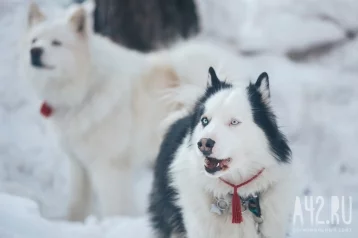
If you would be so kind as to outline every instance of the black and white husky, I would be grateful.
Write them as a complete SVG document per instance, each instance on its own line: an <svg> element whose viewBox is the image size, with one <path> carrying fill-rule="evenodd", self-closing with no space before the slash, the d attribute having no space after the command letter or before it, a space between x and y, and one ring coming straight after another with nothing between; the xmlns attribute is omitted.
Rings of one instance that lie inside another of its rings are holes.
<svg viewBox="0 0 358 238"><path fill-rule="evenodd" d="M219 80L213 68L209 68L209 74L211 83L204 94L198 101L192 113L174 123L169 130L161 146L156 164L154 184L151 196L150 212L152 225L157 237L164 238L252 238L265 237L280 238L285 237L291 203L291 194L290 190L292 186L290 157L291 153L285 137L278 128L275 117L270 106L270 98L269 81L267 73L262 73L258 78L255 84L251 83L246 87L239 87Z"/></svg>

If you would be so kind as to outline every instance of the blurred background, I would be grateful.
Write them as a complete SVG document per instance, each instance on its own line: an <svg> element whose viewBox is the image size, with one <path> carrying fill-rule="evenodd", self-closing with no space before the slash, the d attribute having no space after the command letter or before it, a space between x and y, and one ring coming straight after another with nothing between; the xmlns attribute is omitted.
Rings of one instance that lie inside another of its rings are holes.
<svg viewBox="0 0 358 238"><path fill-rule="evenodd" d="M309 195L326 197L335 196L353 196L353 214L358 214L358 17L358 0L189 0L96 0L97 8L94 13L96 32L108 36L118 43L126 47L146 52L168 47L180 39L186 39L195 36L218 41L257 66L258 71L267 71L271 76L272 99L283 129L288 136L293 150L293 159L302 183L299 188L299 196ZM21 40L26 30L26 17L29 0L0 0L0 192L29 198L39 204L41 213L46 218L61 218L65 215L68 190L68 170L66 157L57 145L54 133L46 127L38 112L33 107L34 97L28 86L19 75L17 62ZM309 232L298 232L294 237L358 237L358 231L351 225L352 231L347 233ZM71 0L37 0L40 6L48 11L69 5ZM2 221L7 220L0 210L0 235L2 230ZM5 200L0 200L0 205L7 206ZM92 230L95 222L88 220Z"/></svg>

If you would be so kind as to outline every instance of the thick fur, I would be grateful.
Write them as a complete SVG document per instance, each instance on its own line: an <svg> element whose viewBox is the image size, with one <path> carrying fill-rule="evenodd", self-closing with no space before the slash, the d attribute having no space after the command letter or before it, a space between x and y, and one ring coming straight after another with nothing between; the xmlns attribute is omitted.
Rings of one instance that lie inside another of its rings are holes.
<svg viewBox="0 0 358 238"><path fill-rule="evenodd" d="M162 100L165 95L165 91L177 85L177 79L175 73L169 68L165 66L157 67L146 56L118 47L105 38L91 34L86 27L89 20L83 8L69 10L68 16L54 21L46 21L36 6L32 5L29 16L30 29L28 39L28 47L25 63L27 67L27 75L41 99L45 101L53 108L54 112L49 119L58 131L63 147L71 158L72 195L69 210L69 218L73 220L80 220L85 217L91 203L90 198L92 191L97 195L99 207L100 216L107 216L116 214L133 215L137 214L133 201L132 184L133 169L147 159L155 157L162 137L157 132L158 125L168 113L179 105ZM37 68L32 66L29 51L35 47L43 49L42 62L47 68ZM62 45L52 45L55 40Z"/></svg>
<svg viewBox="0 0 358 238"><path fill-rule="evenodd" d="M169 129L161 146L155 168L155 176L149 211L154 231L156 236L162 238L184 237L189 238L255 238L264 237L281 238L285 237L286 228L291 202L291 179L290 150L284 135L279 130L270 105L269 94L269 83L267 74L262 74L255 83L245 87L234 86L226 82L221 82L212 78L212 82L204 94L197 102L192 112L175 122ZM254 181L239 189L239 195L244 197L260 192L260 202L264 221L260 228L261 234L257 233L254 223L252 214L248 212L243 213L243 224L231 224L231 214L224 214L219 216L210 212L210 206L214 196L224 196L232 192L232 188L219 180L219 176L235 184L239 184L247 180L264 168L264 172ZM197 143L201 138L211 138L215 140L212 156L220 159L231 158L229 169L211 174L207 173L204 168L204 162L205 158L198 148ZM200 122L204 115L210 120L209 124L205 126ZM232 119L239 121L238 125L229 124Z"/></svg>
<svg viewBox="0 0 358 238"><path fill-rule="evenodd" d="M132 199L133 179L135 168L156 157L164 132L169 124L185 113L205 88L206 81L205 72L209 65L215 64L219 55L221 60L234 61L235 57L215 46L194 41L177 45L173 49L150 54L144 54L121 47L107 39L92 32L92 13L94 6L90 3L71 7L64 15L52 20L46 18L36 5L31 5L28 19L29 29L26 40L23 61L27 78L32 84L40 99L48 103L53 109L53 114L48 119L58 131L60 142L71 159L71 181L72 189L69 210L69 220L82 220L92 208L91 193L97 195L99 215L103 217L116 214L131 215L138 214ZM34 62L30 53L33 48L42 51L41 60Z"/></svg>

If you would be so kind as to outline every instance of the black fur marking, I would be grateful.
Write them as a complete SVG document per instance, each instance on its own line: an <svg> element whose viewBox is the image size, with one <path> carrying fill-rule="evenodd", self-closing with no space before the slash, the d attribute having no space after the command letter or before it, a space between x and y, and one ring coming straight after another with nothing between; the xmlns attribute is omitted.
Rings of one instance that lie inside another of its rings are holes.
<svg viewBox="0 0 358 238"><path fill-rule="evenodd" d="M191 122L190 115L184 118L179 120L170 127L161 145L159 154L157 158L156 165L154 169L154 182L150 198L150 204L149 211L151 218L151 223L157 234L156 234L158 238L169 238L173 234L185 234L185 230L182 217L181 210L175 203L177 195L177 191L171 185L170 187L171 179L169 173L168 174L169 168L174 159L174 155L178 148L182 143L188 132Z"/></svg>
<svg viewBox="0 0 358 238"><path fill-rule="evenodd" d="M267 91L267 96L270 97L270 92L269 81L269 77L267 73L265 72L264 72L260 74L255 84L255 85L257 88L261 88L261 90L263 90ZM265 88L262 88L262 84L264 80L265 82Z"/></svg>
<svg viewBox="0 0 358 238"><path fill-rule="evenodd" d="M269 86L269 77L267 73L265 72L264 72L260 74L255 84L255 86L259 88L261 85L263 80L266 80L268 88Z"/></svg>
<svg viewBox="0 0 358 238"><path fill-rule="evenodd" d="M229 83L219 81L219 83L215 83L215 86L208 87L205 93L198 101L192 113L174 123L169 129L161 145L159 154L157 158L154 174L154 181L152 191L150 197L150 202L149 211L152 225L156 232L157 238L170 238L172 234L185 235L186 233L181 212L181 208L174 204L177 199L177 190L171 186L171 180L170 175L168 172L171 164L172 164L176 152L186 136L190 134L190 135L199 122L204 110L204 103L212 96L221 90L233 87Z"/></svg>
<svg viewBox="0 0 358 238"><path fill-rule="evenodd" d="M210 76L211 80L211 83L213 87L219 87L220 83L220 81L217 76L215 71L212 66L211 68L210 66L209 71Z"/></svg>
<svg viewBox="0 0 358 238"><path fill-rule="evenodd" d="M215 94L220 91L225 89L229 89L232 88L232 85L226 82L221 81L218 79L214 69L210 66L209 71L211 78L211 86L208 86L204 95L200 98L199 99L196 104L192 114L192 123L190 128L191 128L190 132L192 133L194 129L201 119L202 116L204 112L205 108L204 106L206 101Z"/></svg>
<svg viewBox="0 0 358 238"><path fill-rule="evenodd" d="M270 148L274 157L280 162L290 162L291 158L291 151L287 143L287 139L279 129L277 123L275 114L272 111L270 106L263 99L259 89L263 79L267 80L267 87L269 84L268 77L267 73L262 73L259 77L255 85L251 83L247 88L248 96L249 100L251 104L254 121L264 132L269 142Z"/></svg>

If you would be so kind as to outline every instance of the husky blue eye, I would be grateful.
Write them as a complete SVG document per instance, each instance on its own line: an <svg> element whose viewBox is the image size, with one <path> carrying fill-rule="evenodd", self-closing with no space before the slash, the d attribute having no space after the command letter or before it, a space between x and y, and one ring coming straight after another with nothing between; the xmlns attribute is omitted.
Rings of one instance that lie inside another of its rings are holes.
<svg viewBox="0 0 358 238"><path fill-rule="evenodd" d="M201 120L201 122L204 127L209 124L209 121L207 117L203 117Z"/></svg>
<svg viewBox="0 0 358 238"><path fill-rule="evenodd" d="M230 125L238 125L240 122L238 120L234 119L232 119L230 123Z"/></svg>

